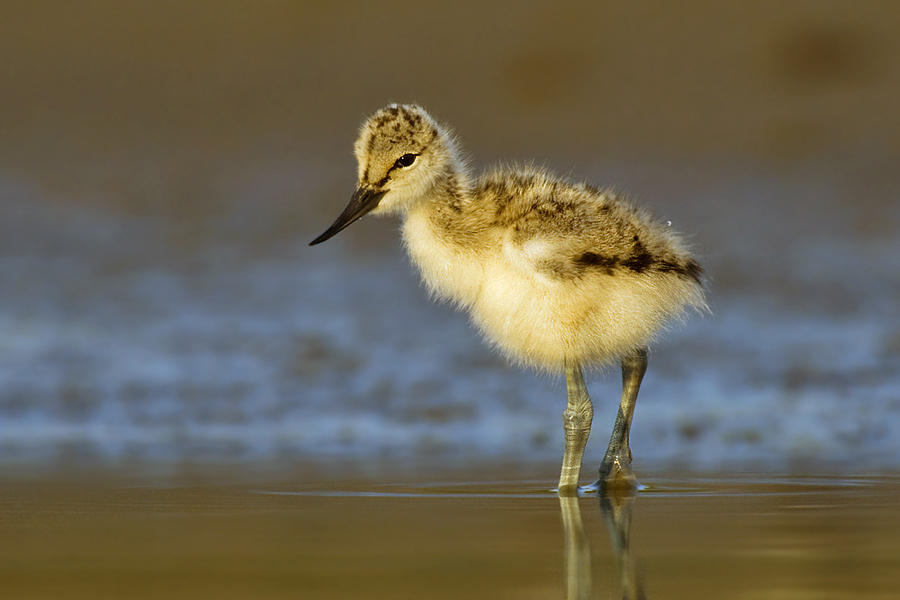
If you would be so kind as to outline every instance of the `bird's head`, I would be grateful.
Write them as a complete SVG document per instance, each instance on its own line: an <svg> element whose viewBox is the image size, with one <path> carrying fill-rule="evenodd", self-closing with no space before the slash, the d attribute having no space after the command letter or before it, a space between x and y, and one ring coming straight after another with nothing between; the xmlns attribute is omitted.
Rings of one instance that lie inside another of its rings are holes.
<svg viewBox="0 0 900 600"><path fill-rule="evenodd" d="M369 117L361 128L354 150L358 165L358 187L344 211L326 232L314 240L310 246L325 241L367 213L387 214L405 211L428 196L439 179L446 176L456 168L457 153L452 136L423 109L417 105L391 104Z"/></svg>

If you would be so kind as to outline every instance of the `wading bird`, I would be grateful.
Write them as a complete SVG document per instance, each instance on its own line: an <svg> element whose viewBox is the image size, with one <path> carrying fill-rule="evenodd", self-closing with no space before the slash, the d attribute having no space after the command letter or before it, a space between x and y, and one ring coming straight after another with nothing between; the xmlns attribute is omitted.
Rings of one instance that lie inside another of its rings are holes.
<svg viewBox="0 0 900 600"><path fill-rule="evenodd" d="M600 486L637 486L632 469L629 433L637 395L647 364L647 346L663 327L691 307L705 307L701 268L674 232L617 194L582 183L573 183L536 168L501 168L473 180L450 131L417 105L390 104L365 120L354 147L358 168L358 188L338 219L310 245L325 241L366 214L401 214L403 242L432 294L465 309L489 343L517 362L567 376L568 405L564 412L565 450L558 490L559 495L577 494L580 467L594 412L581 369L621 361L624 391L610 441L600 468Z"/></svg>

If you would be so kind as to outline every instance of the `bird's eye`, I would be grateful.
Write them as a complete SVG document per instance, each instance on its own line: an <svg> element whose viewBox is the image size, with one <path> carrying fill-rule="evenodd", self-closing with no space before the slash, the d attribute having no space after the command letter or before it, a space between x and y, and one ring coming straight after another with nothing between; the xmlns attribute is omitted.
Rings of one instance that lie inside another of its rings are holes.
<svg viewBox="0 0 900 600"><path fill-rule="evenodd" d="M411 166L415 161L418 155L409 153L400 157L395 163L395 167L399 168L403 168Z"/></svg>

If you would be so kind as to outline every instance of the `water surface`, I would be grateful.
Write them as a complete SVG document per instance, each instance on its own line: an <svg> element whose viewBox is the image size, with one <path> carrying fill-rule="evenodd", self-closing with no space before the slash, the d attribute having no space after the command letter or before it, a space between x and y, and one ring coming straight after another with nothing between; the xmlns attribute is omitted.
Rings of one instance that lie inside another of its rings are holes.
<svg viewBox="0 0 900 600"><path fill-rule="evenodd" d="M217 483L215 478L178 483L168 479L21 480L0 485L0 596L14 598L359 598L534 598L619 597L624 591L635 598L893 598L900 589L900 522L897 518L898 476L847 477L669 476L644 476L645 489L634 498L619 498L603 504L596 494L562 501L549 491L553 481L494 478L474 482L448 478L388 482L279 479L273 482Z"/></svg>

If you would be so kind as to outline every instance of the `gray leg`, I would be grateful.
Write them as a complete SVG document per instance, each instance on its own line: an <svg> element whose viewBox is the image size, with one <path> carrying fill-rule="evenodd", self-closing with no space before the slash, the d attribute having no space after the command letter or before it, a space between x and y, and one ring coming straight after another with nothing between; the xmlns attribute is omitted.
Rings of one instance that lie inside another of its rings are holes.
<svg viewBox="0 0 900 600"><path fill-rule="evenodd" d="M563 420L565 436L565 451L558 489L558 493L563 496L577 495L579 474L585 448L590 432L593 415L592 403L588 393L580 366L576 364L567 363L565 364L568 398L568 405L563 414Z"/></svg>
<svg viewBox="0 0 900 600"><path fill-rule="evenodd" d="M647 350L639 350L633 355L622 359L623 388L620 406L607 451L600 466L600 485L610 487L637 487L637 482L631 467L632 454L629 445L629 434L636 401L641 383L647 367Z"/></svg>

